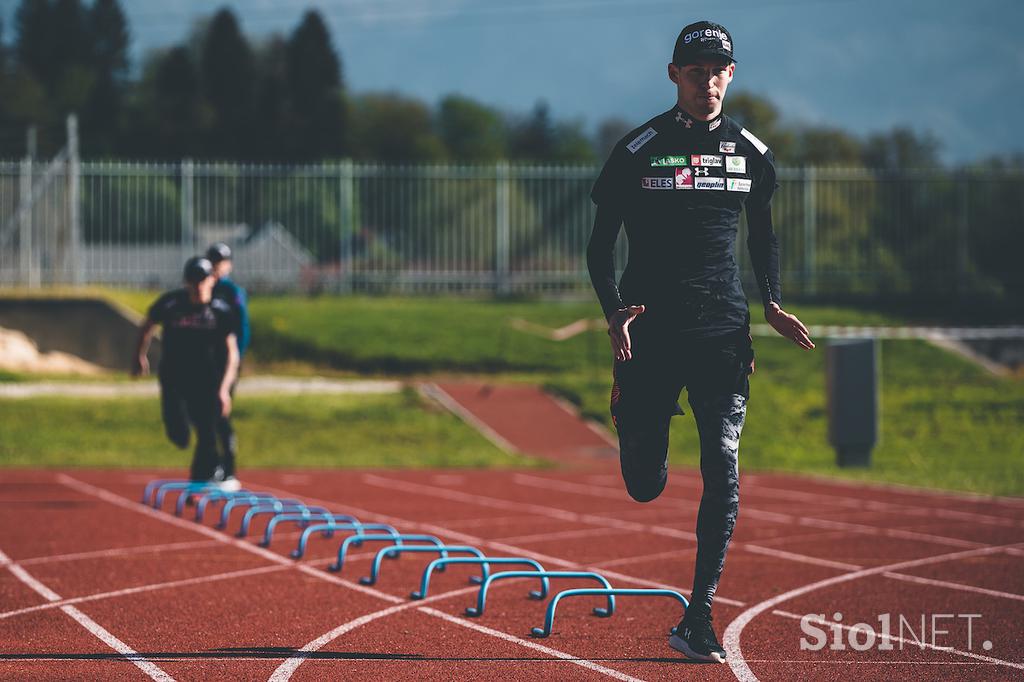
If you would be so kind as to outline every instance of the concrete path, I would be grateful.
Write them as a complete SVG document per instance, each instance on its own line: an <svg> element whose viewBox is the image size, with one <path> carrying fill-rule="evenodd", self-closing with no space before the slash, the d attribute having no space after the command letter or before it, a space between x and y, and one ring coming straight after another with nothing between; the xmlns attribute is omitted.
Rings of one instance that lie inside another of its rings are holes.
<svg viewBox="0 0 1024 682"><path fill-rule="evenodd" d="M402 389L403 383L399 381L383 380L343 380L318 377L303 378L263 376L241 378L238 390L243 395L344 394L371 394L394 393ZM134 382L32 382L0 383L0 398L28 398L44 396L94 397L102 398L119 397L155 397L160 393L156 380L151 378Z"/></svg>

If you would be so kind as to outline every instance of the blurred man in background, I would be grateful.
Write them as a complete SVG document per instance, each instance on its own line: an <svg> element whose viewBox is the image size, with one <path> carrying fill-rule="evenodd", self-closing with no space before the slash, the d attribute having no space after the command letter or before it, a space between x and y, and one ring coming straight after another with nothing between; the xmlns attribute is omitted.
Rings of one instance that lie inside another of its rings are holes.
<svg viewBox="0 0 1024 682"><path fill-rule="evenodd" d="M722 662L726 655L712 628L711 609L739 509L738 449L754 363L748 306L734 255L739 216L746 209L749 232L748 246L767 322L781 334L806 349L814 348L803 324L781 308L778 244L772 226L770 202L776 187L774 157L765 144L722 113L723 100L735 69L731 36L724 27L707 21L686 26L678 37L667 73L676 88L677 105L627 134L614 148L591 192L598 209L587 255L591 279L605 314L615 359L611 410L619 437L621 470L630 496L643 503L658 498L666 483L670 417L683 413L676 400L685 385L700 437L700 464L704 487L696 523L697 551L690 605L668 643L693 659ZM629 240L629 260L619 284L615 281L614 248L622 224Z"/></svg>
<svg viewBox="0 0 1024 682"><path fill-rule="evenodd" d="M213 265L206 258L192 257L186 263L184 269L184 287L163 294L150 308L138 338L132 370L134 376L146 375L149 371L147 352L157 324L163 327L159 378L163 419L166 433L171 442L183 449L188 446L192 427L196 433L196 444L189 477L194 481L223 484L225 479L222 461L217 445L217 423L231 414L232 404L230 389L236 380L239 361L235 316L230 306L213 296L215 281ZM228 483L224 489L237 489Z"/></svg>
<svg viewBox="0 0 1024 682"><path fill-rule="evenodd" d="M213 291L213 297L227 303L233 310L235 322L235 334L238 342L239 360L239 374L242 359L249 345L250 334L247 293L229 277L233 269L232 251L229 246L223 243L216 243L207 248L206 257L213 265L216 282ZM229 415L219 418L217 425L217 435L221 451L224 480L222 487L233 490L241 487L235 475L236 467L237 439ZM237 380L230 385L230 393L233 398Z"/></svg>

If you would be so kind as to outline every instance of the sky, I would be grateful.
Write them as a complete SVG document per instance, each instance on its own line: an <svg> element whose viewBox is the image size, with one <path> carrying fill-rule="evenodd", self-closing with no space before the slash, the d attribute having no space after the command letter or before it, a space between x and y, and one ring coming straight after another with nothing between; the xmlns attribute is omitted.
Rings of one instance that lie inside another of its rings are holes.
<svg viewBox="0 0 1024 682"><path fill-rule="evenodd" d="M787 123L809 123L840 128L861 136L902 126L933 134L940 142L943 161L956 163L998 154L1024 152L1024 137L1018 128L1024 109L1024 0L731 0L719 3L688 0L323 0L314 3L289 0L236 0L222 4L203 0L120 0L131 22L134 64L148 51L181 42L196 19L225 4L235 10L248 37L291 32L307 8L315 8L325 17L342 60L346 84L352 92L395 91L434 103L447 93L459 93L507 111L527 113L543 98L557 119L579 119L591 132L604 119L617 116L636 126L674 104L674 87L665 74L674 41L682 25L704 18L724 24L732 34L737 65L732 91L743 89L771 99ZM16 0L0 0L8 27Z"/></svg>

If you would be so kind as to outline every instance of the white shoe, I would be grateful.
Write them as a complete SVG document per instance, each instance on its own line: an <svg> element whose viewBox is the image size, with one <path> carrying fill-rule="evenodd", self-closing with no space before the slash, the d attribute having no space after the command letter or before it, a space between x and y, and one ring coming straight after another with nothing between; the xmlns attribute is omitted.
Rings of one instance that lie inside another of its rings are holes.
<svg viewBox="0 0 1024 682"><path fill-rule="evenodd" d="M241 491L242 485L238 479L234 476L230 476L218 483L219 489L225 492L236 492Z"/></svg>

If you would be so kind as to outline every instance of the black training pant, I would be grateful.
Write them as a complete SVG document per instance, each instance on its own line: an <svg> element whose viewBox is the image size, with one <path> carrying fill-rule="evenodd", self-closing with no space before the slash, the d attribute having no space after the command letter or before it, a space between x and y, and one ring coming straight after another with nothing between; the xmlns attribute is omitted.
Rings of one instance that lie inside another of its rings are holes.
<svg viewBox="0 0 1024 682"><path fill-rule="evenodd" d="M749 375L753 370L753 350L747 329L708 339L689 340L654 325L640 317L630 327L633 359L615 365L615 383L612 394L612 412L619 435L622 475L630 496L643 503L657 498L667 482L669 421L674 414L682 414L677 402L681 390L685 385L700 437L700 465L704 486L696 524L697 554L691 603L710 609L724 565L726 553L736 522L739 501L738 448L749 396Z"/></svg>
<svg viewBox="0 0 1024 682"><path fill-rule="evenodd" d="M172 443L183 449L189 445L191 427L196 431L196 443L190 473L191 480L206 481L214 478L219 462L217 443L217 426L220 419L221 406L218 397L218 387L202 381L185 381L160 376L162 416L167 436Z"/></svg>
<svg viewBox="0 0 1024 682"><path fill-rule="evenodd" d="M220 451L220 464L225 478L236 475L236 462L237 440L230 417L220 415L218 409L218 417L216 425L216 433ZM237 384L237 380L230 386L230 393L233 399Z"/></svg>

